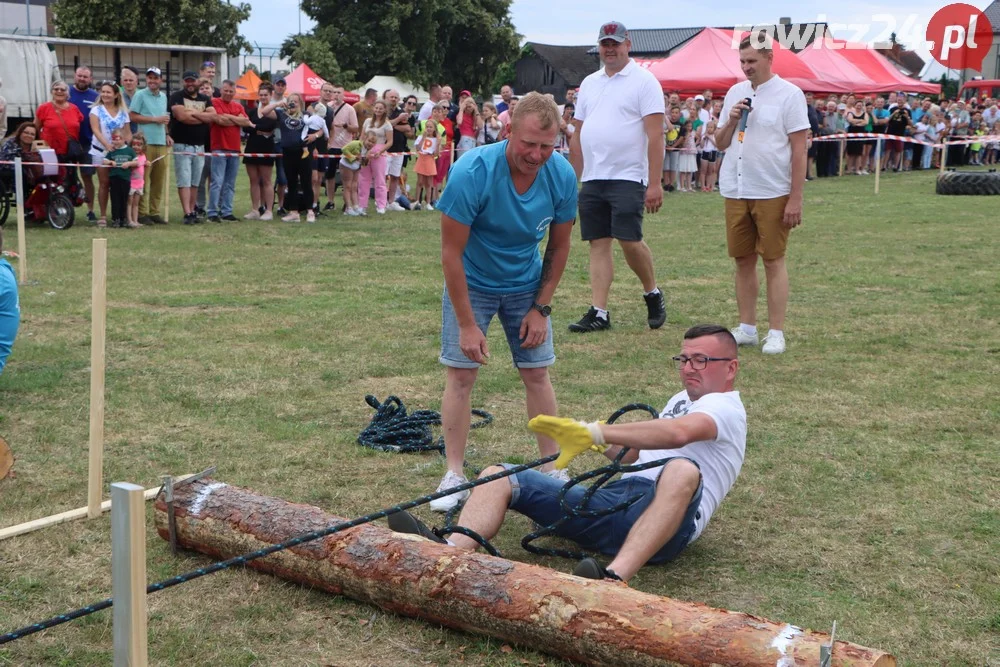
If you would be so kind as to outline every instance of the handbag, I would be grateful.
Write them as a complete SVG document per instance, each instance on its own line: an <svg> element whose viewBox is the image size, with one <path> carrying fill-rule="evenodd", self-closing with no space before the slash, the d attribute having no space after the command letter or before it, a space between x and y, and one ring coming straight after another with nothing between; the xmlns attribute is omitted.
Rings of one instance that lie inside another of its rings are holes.
<svg viewBox="0 0 1000 667"><path fill-rule="evenodd" d="M59 118L67 137L67 149L66 156L69 160L76 161L80 159L84 156L84 149L78 140L73 138L70 134L67 126L61 115L61 111L53 106Z"/></svg>

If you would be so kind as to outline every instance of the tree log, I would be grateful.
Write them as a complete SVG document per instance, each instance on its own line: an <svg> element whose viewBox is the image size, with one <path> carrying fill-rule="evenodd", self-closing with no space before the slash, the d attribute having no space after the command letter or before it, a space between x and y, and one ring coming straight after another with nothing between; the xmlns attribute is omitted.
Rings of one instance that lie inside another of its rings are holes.
<svg viewBox="0 0 1000 667"><path fill-rule="evenodd" d="M820 664L820 645L829 642L829 635L744 614L644 593L617 582L589 580L538 566L460 550L413 536L398 534L376 524L365 524L250 562L251 567L302 584L378 606L392 612L534 648L562 657L594 665L738 665L742 667L787 667ZM344 521L315 507L292 503L205 479L174 489L178 545L221 559L240 555ZM837 640L833 653L832 667L896 666L896 659L890 654ZM168 540L166 507L161 496L155 504L155 523L160 536Z"/></svg>
<svg viewBox="0 0 1000 667"><path fill-rule="evenodd" d="M0 480L4 479L10 472L13 467L14 461L14 457L12 451L6 441L6 440L0 437Z"/></svg>

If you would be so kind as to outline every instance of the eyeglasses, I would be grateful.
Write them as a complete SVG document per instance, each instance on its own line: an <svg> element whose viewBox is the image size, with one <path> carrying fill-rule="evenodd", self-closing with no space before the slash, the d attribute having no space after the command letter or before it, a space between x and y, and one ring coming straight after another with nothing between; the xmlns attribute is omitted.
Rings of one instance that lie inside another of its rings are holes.
<svg viewBox="0 0 1000 667"><path fill-rule="evenodd" d="M681 355L672 357L678 370L682 370L689 361L694 370L704 370L709 362L722 361L730 361L734 359L730 358L720 358L710 357L703 355L695 355L691 357Z"/></svg>
<svg viewBox="0 0 1000 667"><path fill-rule="evenodd" d="M118 85L117 84L114 80L102 80L99 84L99 86L109 85L114 86Z"/></svg>
<svg viewBox="0 0 1000 667"><path fill-rule="evenodd" d="M212 61L205 61L202 67L216 67L216 63Z"/></svg>

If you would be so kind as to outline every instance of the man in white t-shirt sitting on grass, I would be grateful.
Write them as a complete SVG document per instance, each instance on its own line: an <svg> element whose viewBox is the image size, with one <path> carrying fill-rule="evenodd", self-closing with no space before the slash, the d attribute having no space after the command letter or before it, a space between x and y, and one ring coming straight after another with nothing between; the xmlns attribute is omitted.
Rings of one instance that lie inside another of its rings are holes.
<svg viewBox="0 0 1000 667"><path fill-rule="evenodd" d="M571 518L559 525L554 535L575 541L582 548L614 557L605 569L593 558L582 559L573 573L587 578L628 580L646 563L658 564L673 560L700 535L738 477L744 459L747 427L745 409L733 384L738 370L737 345L732 333L720 325L698 325L686 331L680 355L673 357L684 389L671 398L657 420L622 424L585 423L569 419L541 415L529 421L529 428L556 441L562 451L555 468L563 468L577 455L593 448L613 460L624 447L630 449L622 459L625 464L654 462L665 458L664 464L624 475L620 479L604 485L592 496L588 510L609 508L636 495L641 498L626 509L598 517ZM550 526L564 516L558 497L564 483L533 468L474 488L456 524L474 531L489 540L499 532L507 509L513 509L541 525ZM466 550L474 550L480 545L465 534L452 533L446 541L406 511L389 516L389 526L396 532L412 533ZM566 492L566 502L578 506L588 487L576 484ZM480 477L496 474L510 465L486 467Z"/></svg>

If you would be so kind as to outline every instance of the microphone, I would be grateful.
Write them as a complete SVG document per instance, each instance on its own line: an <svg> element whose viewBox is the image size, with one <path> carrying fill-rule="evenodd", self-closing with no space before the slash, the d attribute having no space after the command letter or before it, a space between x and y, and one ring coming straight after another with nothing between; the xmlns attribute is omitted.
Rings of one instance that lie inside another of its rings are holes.
<svg viewBox="0 0 1000 667"><path fill-rule="evenodd" d="M748 108L742 110L742 112L738 127L738 140L741 144L744 139L744 135L746 127L752 101L750 98L744 98L743 102Z"/></svg>

